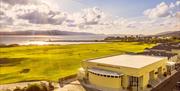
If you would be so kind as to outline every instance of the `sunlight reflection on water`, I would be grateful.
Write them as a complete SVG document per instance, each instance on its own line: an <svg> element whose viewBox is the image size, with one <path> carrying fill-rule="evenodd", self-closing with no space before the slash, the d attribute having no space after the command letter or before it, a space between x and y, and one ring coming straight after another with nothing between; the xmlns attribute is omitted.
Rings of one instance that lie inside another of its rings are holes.
<svg viewBox="0 0 180 91"><path fill-rule="evenodd" d="M0 44L8 44L6 45L12 44L27 45L41 45L56 44L64 45L73 44L84 44L97 43L99 42L84 42L82 41L76 42L70 41L72 42L65 41L67 42L61 41L64 40L102 40L107 36L99 36L95 35L97 36L91 35L71 36L2 36L1 34L0 39ZM56 40L60 40L60 41L57 42Z"/></svg>
<svg viewBox="0 0 180 91"><path fill-rule="evenodd" d="M89 44L102 43L106 43L104 42L53 42L39 41L27 41L29 42L20 43L20 45L51 45L49 44L58 45L63 45L76 44Z"/></svg>

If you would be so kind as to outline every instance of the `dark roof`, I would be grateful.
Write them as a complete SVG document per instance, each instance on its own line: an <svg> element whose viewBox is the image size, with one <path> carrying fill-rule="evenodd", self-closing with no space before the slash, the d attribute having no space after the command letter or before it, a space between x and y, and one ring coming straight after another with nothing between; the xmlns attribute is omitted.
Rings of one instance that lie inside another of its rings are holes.
<svg viewBox="0 0 180 91"><path fill-rule="evenodd" d="M157 51L149 51L145 52L141 52L136 54L144 55L148 55L159 56L168 57L168 59L178 54L176 53L169 53Z"/></svg>
<svg viewBox="0 0 180 91"><path fill-rule="evenodd" d="M166 43L164 44L160 44L156 46L155 46L152 48L150 49L160 50L171 51L173 49L180 49L180 43Z"/></svg>

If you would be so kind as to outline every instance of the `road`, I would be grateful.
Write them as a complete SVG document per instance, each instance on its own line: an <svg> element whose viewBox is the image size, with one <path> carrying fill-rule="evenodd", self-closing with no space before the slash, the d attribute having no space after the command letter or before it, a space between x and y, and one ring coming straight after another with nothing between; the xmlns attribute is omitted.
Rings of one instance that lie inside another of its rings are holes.
<svg viewBox="0 0 180 91"><path fill-rule="evenodd" d="M54 87L55 85L55 90L53 91L85 91L85 90L81 85L79 82L80 81L76 81L72 82L68 84L61 88L61 86L60 88L58 83L53 83ZM24 87L28 86L28 84L40 84L42 82L48 84L48 82L46 81L38 81L34 82L24 82L16 83L8 84L0 85L0 91L6 91L8 89L12 90L16 88L17 87L23 88Z"/></svg>

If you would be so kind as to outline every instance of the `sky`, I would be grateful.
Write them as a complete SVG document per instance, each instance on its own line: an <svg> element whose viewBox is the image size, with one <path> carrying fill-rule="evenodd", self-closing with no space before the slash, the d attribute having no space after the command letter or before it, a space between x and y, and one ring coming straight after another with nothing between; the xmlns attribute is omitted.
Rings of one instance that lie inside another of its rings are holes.
<svg viewBox="0 0 180 91"><path fill-rule="evenodd" d="M47 30L58 30L78 32L86 32L100 34L154 34L162 32L171 31L176 31L180 30L180 0L0 0L0 31L15 31L34 30L38 30L42 31Z"/></svg>
<svg viewBox="0 0 180 91"><path fill-rule="evenodd" d="M138 17L143 15L142 12L147 9L152 8L158 4L162 2L168 3L168 4L172 2L176 2L176 0L61 0L57 1L59 0L53 0L55 1L53 2L58 1L59 7L59 9L61 9L71 12L78 11L82 9L83 8L99 7L100 8L107 13L110 13L116 16L127 17ZM64 7L63 2L68 2Z"/></svg>

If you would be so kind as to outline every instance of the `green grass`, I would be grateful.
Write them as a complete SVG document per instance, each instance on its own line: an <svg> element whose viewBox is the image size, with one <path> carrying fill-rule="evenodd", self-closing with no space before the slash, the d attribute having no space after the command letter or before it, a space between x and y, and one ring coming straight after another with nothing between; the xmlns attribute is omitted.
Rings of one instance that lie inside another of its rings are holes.
<svg viewBox="0 0 180 91"><path fill-rule="evenodd" d="M70 75L76 73L78 69L81 65L81 61L87 59L99 57L116 54L121 54L127 52L140 52L144 50L144 48L149 48L155 45L156 44L145 44L134 42L113 42L115 43L94 44L88 44L68 45L57 45L37 46L20 46L16 47L0 48L0 84L10 83L22 81L37 80L49 80L56 81L59 79L58 78ZM24 69L30 69L30 71L26 73L22 73L20 72Z"/></svg>

